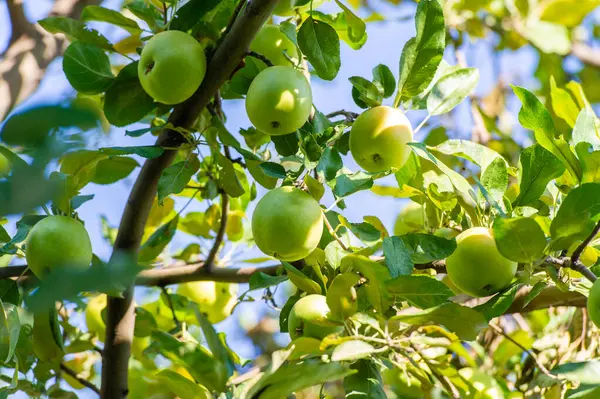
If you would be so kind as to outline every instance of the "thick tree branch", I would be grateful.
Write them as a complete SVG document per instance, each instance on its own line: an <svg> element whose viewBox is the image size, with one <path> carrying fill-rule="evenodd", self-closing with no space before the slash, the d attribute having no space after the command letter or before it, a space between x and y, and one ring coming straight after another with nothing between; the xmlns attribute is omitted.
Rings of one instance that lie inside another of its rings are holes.
<svg viewBox="0 0 600 399"><path fill-rule="evenodd" d="M574 262L569 257L564 257L556 258L550 256L546 258L545 262L553 265L557 267L566 267L578 272L581 274L593 283L597 280L597 276L579 260L577 260Z"/></svg>
<svg viewBox="0 0 600 399"><path fill-rule="evenodd" d="M593 67L600 68L600 50L592 47L584 43L580 42L574 42L571 50L571 54L576 57L585 64L589 65Z"/></svg>
<svg viewBox="0 0 600 399"><path fill-rule="evenodd" d="M50 63L63 52L66 46L66 41L63 35L56 36L47 32L37 24L32 23L27 20L23 11L23 0L6 0L11 20L12 31L8 46L0 59L0 121L4 119L13 108L36 90ZM56 0L51 11L50 15L77 18L85 6L100 4L102 0Z"/></svg>
<svg viewBox="0 0 600 399"><path fill-rule="evenodd" d="M206 75L201 85L195 94L185 102L175 107L168 122L177 127L190 128L221 86L225 83L247 52L251 41L259 29L267 21L278 0L255 0L247 3L245 8L240 13L208 63ZM125 398L128 393L128 368L135 315L132 298L133 285L123 293L123 298L110 297L108 301L106 334L102 375L102 399L116 399ZM145 162L129 197L120 225L114 248L113 257L122 252L133 254L138 251L142 235L157 188L158 181L163 170L170 165L176 154L177 150L167 150L159 157ZM182 143L183 137L178 133L167 129L162 131L157 141L157 145L173 148L177 148Z"/></svg>

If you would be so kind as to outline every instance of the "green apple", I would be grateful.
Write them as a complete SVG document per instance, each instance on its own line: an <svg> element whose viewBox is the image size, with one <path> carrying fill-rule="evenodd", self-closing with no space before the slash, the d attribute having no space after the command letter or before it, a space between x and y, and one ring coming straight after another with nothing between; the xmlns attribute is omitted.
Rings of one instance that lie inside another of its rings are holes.
<svg viewBox="0 0 600 399"><path fill-rule="evenodd" d="M199 281L197 282L191 282L180 284L177 289L177 293L186 297L193 302L197 303L201 312L205 315L212 324L218 323L230 316L234 306L237 302L237 292L238 288L237 284L222 283L218 283L211 281Z"/></svg>
<svg viewBox="0 0 600 399"><path fill-rule="evenodd" d="M152 37L143 48L138 66L138 73L141 85L147 93L157 101L166 104L178 104L188 99L198 89L204 78L206 71L206 58L203 48L192 36L180 31L173 30L159 33Z"/></svg>
<svg viewBox="0 0 600 399"><path fill-rule="evenodd" d="M289 16L294 15L295 12L307 12L310 10L311 2L304 0L280 0L275 7L273 14L280 16ZM313 0L312 5L313 9L315 9L325 2L325 0Z"/></svg>
<svg viewBox="0 0 600 399"><path fill-rule="evenodd" d="M285 54L294 61L294 65L298 63L298 54L297 49L293 42L284 34L280 30L278 25L267 24L259 31L250 46L250 50L254 51L264 56L275 65L284 66L290 66L293 64L286 58ZM267 66L261 61L259 61L259 65L263 68Z"/></svg>
<svg viewBox="0 0 600 399"><path fill-rule="evenodd" d="M107 298L105 294L101 294L89 299L85 312L85 319L88 331L93 334L102 342L104 341L106 329L105 322L102 316L102 312L105 308L107 304Z"/></svg>
<svg viewBox="0 0 600 399"><path fill-rule="evenodd" d="M0 178L5 177L9 175L11 170L11 165L9 160L1 153L0 154Z"/></svg>
<svg viewBox="0 0 600 399"><path fill-rule="evenodd" d="M310 84L302 72L292 67L280 66L273 66L263 70L253 80L248 90L245 102L247 114L253 125L262 132L271 135L284 135L294 132L305 124L310 114L312 107L312 93Z"/></svg>
<svg viewBox="0 0 600 399"><path fill-rule="evenodd" d="M400 168L406 163L411 153L411 148L406 144L412 142L412 128L410 122L403 112L398 109L386 106L377 106L362 113L354 122L351 130L349 143L352 156L358 165L368 172L382 172L394 168Z"/></svg>
<svg viewBox="0 0 600 399"><path fill-rule="evenodd" d="M394 227L394 235L403 235L413 233L422 232L424 229L424 216L425 210L423 209L423 205L410 201L400 212L396 220Z"/></svg>
<svg viewBox="0 0 600 399"><path fill-rule="evenodd" d="M321 339L330 334L342 331L341 327L328 319L330 311L325 296L316 294L312 294L302 298L295 303L290 312L288 319L288 331L292 340L301 337L307 337Z"/></svg>
<svg viewBox="0 0 600 399"><path fill-rule="evenodd" d="M589 316L592 321L596 326L600 327L600 279L595 282L590 290L589 295L587 301L587 308Z"/></svg>
<svg viewBox="0 0 600 399"><path fill-rule="evenodd" d="M25 249L28 266L37 277L41 278L49 271L59 268L70 267L83 269L89 267L92 259L92 245L88 234L83 224L72 218L65 216L48 216L34 225L27 238Z"/></svg>
<svg viewBox="0 0 600 399"><path fill-rule="evenodd" d="M314 251L318 245L323 232L323 219L322 209L314 198L302 190L291 186L284 186L269 191L258 203L253 213L252 220L252 231L255 242L259 249L266 254L285 261L296 261L304 258Z"/></svg>
<svg viewBox="0 0 600 399"><path fill-rule="evenodd" d="M495 294L510 284L516 273L517 263L503 257L498 250L491 229L483 227L475 227L464 231L456 237L457 248L446 260L446 266L449 277L458 289L474 297L483 297Z"/></svg>
<svg viewBox="0 0 600 399"><path fill-rule="evenodd" d="M461 368L458 372L461 377L470 383L470 385L474 388L469 392L468 399L504 399L504 393L497 381L491 376L480 370L472 368Z"/></svg>

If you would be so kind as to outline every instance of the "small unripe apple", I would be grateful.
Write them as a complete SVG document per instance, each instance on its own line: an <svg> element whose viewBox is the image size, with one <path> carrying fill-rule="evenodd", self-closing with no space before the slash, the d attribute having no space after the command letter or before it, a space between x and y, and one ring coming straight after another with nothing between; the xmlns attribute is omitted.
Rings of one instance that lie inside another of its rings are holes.
<svg viewBox="0 0 600 399"><path fill-rule="evenodd" d="M277 25L267 24L257 34L250 46L250 50L254 51L264 56L275 65L284 66L290 66L293 64L286 58L285 53L296 65L298 61L298 54L295 44L284 34L283 34ZM267 66L261 61L258 62L263 68Z"/></svg>
<svg viewBox="0 0 600 399"><path fill-rule="evenodd" d="M495 294L510 284L516 273L517 263L503 257L498 250L491 230L484 227L473 227L456 236L457 248L446 260L446 266L449 277L458 289L474 297L483 297Z"/></svg>
<svg viewBox="0 0 600 399"><path fill-rule="evenodd" d="M197 90L204 78L206 71L206 57L202 47L192 36L180 31L172 30L159 33L152 37L143 48L138 66L138 73L141 85L148 94L157 101L166 104L178 104L188 99Z"/></svg>
<svg viewBox="0 0 600 399"><path fill-rule="evenodd" d="M317 201L307 193L297 188L290 186L284 186L269 191L258 203L253 213L252 220L252 231L255 242L259 249L266 254L285 261L295 261L306 257L315 250L322 236L323 228L322 210Z"/></svg>
<svg viewBox="0 0 600 399"><path fill-rule="evenodd" d="M394 227L394 235L402 235L424 231L424 212L423 205L410 201L401 211L396 220Z"/></svg>
<svg viewBox="0 0 600 399"><path fill-rule="evenodd" d="M38 278L42 278L48 272L58 268L69 267L82 269L89 267L93 256L90 238L83 224L72 218L65 216L48 216L34 225L27 238L25 249L28 266Z"/></svg>
<svg viewBox="0 0 600 399"><path fill-rule="evenodd" d="M312 107L312 92L310 84L302 72L292 67L280 66L274 66L265 69L254 78L248 90L245 102L247 114L253 125L262 132L271 135L283 135L291 133L302 127L309 117Z"/></svg>
<svg viewBox="0 0 600 399"><path fill-rule="evenodd" d="M314 294L303 297L294 304L288 318L288 331L292 340L301 337L308 337L321 339L330 334L338 332L342 330L340 326L329 320L328 317L330 310L327 304L326 296Z"/></svg>
<svg viewBox="0 0 600 399"><path fill-rule="evenodd" d="M0 153L0 179L9 175L11 170L11 165L9 161L4 155Z"/></svg>
<svg viewBox="0 0 600 399"><path fill-rule="evenodd" d="M589 295L587 301L587 308L589 316L592 321L596 326L600 328L600 279L595 282L590 290Z"/></svg>
<svg viewBox="0 0 600 399"><path fill-rule="evenodd" d="M177 289L177 293L198 304L200 312L204 314L213 325L224 320L231 315L233 308L237 302L237 296L238 288L237 284L221 283L216 283L212 281L200 281L196 282L191 282L180 284Z"/></svg>
<svg viewBox="0 0 600 399"><path fill-rule="evenodd" d="M412 127L408 119L403 112L398 109L386 106L377 106L362 113L354 122L350 134L350 150L356 163L365 170L372 173L386 171L392 168L400 168L406 163L411 153L411 148L406 144L412 142Z"/></svg>

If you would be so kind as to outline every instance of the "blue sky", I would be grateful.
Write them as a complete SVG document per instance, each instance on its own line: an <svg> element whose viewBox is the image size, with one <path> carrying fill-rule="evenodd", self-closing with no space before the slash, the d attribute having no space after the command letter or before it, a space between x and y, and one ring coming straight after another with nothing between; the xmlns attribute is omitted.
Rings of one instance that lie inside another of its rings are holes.
<svg viewBox="0 0 600 399"><path fill-rule="evenodd" d="M351 85L347 78L357 75L371 79L373 67L380 63L387 65L397 78L399 60L403 45L414 33L414 23L411 17L402 21L372 23L367 25L368 39L362 50L354 51L342 42L342 67L337 77L331 82L325 82L313 76L312 81L314 101L317 108L325 113L341 109L361 112L351 99ZM138 171L128 178L111 186L90 185L83 190L83 194L95 193L95 199L82 206L79 212L91 236L95 253L103 259L107 259L112 249L101 239L100 215L105 215L113 226L117 226L128 195ZM360 221L364 215L377 215L388 229L392 229L396 215L407 201L375 196L366 190L351 196L346 202L348 208L344 214L352 221ZM516 52L503 52L500 57L500 65L504 81L525 86L533 86L532 74L537 64L537 56L530 50L524 49ZM69 85L61 69L61 59L52 64L38 91L25 104L65 100L74 95L74 91ZM491 63L491 49L489 40L469 45L466 50L467 64L480 68L481 79L476 91L479 96L488 93L495 80ZM217 327L229 334L229 342L243 357L252 358L256 354L238 325L237 317L232 317ZM245 113L243 100L224 101L228 129L234 133L251 125ZM95 146L119 146L152 144L155 138L149 135L134 139L124 136L124 128L115 128ZM455 138L470 138L471 120L468 108L465 103L456 110ZM389 18L393 16L411 16L415 13L413 3L393 8L379 1L372 1L373 7ZM53 2L40 0L25 0L25 9L30 20L37 20L47 14ZM4 48L8 39L10 27L5 3L0 3L0 48ZM252 304L244 304L236 310L235 315L258 315L265 311L265 306L257 302ZM126 35L125 31L99 23L93 25L114 42ZM193 237L179 233L171 245L171 249L178 249L193 241ZM414 111L407 114L413 125L417 125L426 115L421 111ZM359 170L350 156L343 159L348 169ZM187 210L202 210L206 205L196 200ZM102 5L115 9L120 1L110 0ZM321 9L338 12L337 6L331 2ZM332 203L332 197L327 194L321 203L327 207ZM389 177L377 184L394 184L393 178ZM451 64L455 64L454 58L450 52L445 59ZM177 200L176 209L180 209L186 201ZM435 126L440 121L432 117L430 123ZM7 226L10 233L14 232L14 224ZM422 139L422 132L415 139ZM282 344L288 338L282 336ZM513 103L512 109L518 110ZM253 320L245 320L251 324Z"/></svg>

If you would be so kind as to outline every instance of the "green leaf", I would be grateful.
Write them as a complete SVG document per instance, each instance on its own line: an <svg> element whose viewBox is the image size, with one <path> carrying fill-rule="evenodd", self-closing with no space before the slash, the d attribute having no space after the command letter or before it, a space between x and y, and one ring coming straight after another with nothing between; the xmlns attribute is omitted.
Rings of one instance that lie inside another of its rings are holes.
<svg viewBox="0 0 600 399"><path fill-rule="evenodd" d="M217 372L221 380L219 385L224 386L227 380L234 373L234 366L227 350L225 342L220 339L212 324L208 320L200 311L199 307L197 305L195 308L196 317L203 333L204 338L213 357L217 362Z"/></svg>
<svg viewBox="0 0 600 399"><path fill-rule="evenodd" d="M293 393L312 386L324 383L328 381L337 380L354 373L348 366L341 363L322 363L319 361L308 360L302 363L286 363L264 381L266 387L260 394L260 399L279 399L284 398Z"/></svg>
<svg viewBox="0 0 600 399"><path fill-rule="evenodd" d="M93 179L96 173L96 165L102 160L109 157L105 154L98 151L80 150L65 154L60 160L60 172L64 174L72 176L72 181L75 187L75 191L77 191L83 187Z"/></svg>
<svg viewBox="0 0 600 399"><path fill-rule="evenodd" d="M577 160L566 141L562 138L556 138L554 125L551 115L545 107L535 95L522 87L512 86L515 93L519 98L523 104L519 114L519 121L523 127L534 131L536 141L543 147L561 160L566 167L573 178L578 182L581 176L581 169Z"/></svg>
<svg viewBox="0 0 600 399"><path fill-rule="evenodd" d="M369 107L373 107L381 105L383 98L383 93L378 86L366 79L359 76L353 76L348 79L353 84L353 97L355 97L354 90L356 90L356 97L359 101L358 105L364 104Z"/></svg>
<svg viewBox="0 0 600 399"><path fill-rule="evenodd" d="M351 369L356 370L356 373L346 377L343 382L344 389L346 393L346 398L352 398L387 399L387 395L384 390L382 378L376 363L373 360L363 359L354 363L351 367Z"/></svg>
<svg viewBox="0 0 600 399"><path fill-rule="evenodd" d="M401 275L387 282L387 287L389 292L404 300L409 302L413 306L423 309L428 309L443 304L451 297L455 295L444 283L433 277L425 275Z"/></svg>
<svg viewBox="0 0 600 399"><path fill-rule="evenodd" d="M461 340L472 341L476 339L479 332L483 329L487 327L488 323L485 317L480 313L470 308L449 302L436 307L412 314L404 314L392 317L390 320L413 325L440 324L452 332L456 333Z"/></svg>
<svg viewBox="0 0 600 399"><path fill-rule="evenodd" d="M348 38L354 43L358 43L362 41L366 34L366 23L359 17L353 13L351 9L350 9L339 0L335 0L339 7L344 11L345 17L348 28L347 29Z"/></svg>
<svg viewBox="0 0 600 399"><path fill-rule="evenodd" d="M159 157L164 152L164 148L159 146L133 146L129 147L111 147L99 148L104 153L110 155L125 155L134 154L140 156L144 158L151 159Z"/></svg>
<svg viewBox="0 0 600 399"><path fill-rule="evenodd" d="M272 189L276 187L278 179L267 174L261 166L262 162L258 161L250 160L246 161L247 168L249 172L256 182L262 186L268 189Z"/></svg>
<svg viewBox="0 0 600 399"><path fill-rule="evenodd" d="M140 262L149 262L157 258L172 239L177 229L179 218L175 217L157 229L144 243L140 248L138 258Z"/></svg>
<svg viewBox="0 0 600 399"><path fill-rule="evenodd" d="M298 35L298 44L302 52L314 68L318 76L325 80L333 80L336 76L341 66L339 37L335 29L325 22L319 21L309 16L301 26Z"/></svg>
<svg viewBox="0 0 600 399"><path fill-rule="evenodd" d="M536 221L531 218L515 218L511 219L505 218L497 218L494 223L493 228L493 232L497 247L501 254L505 257L516 262L529 263L538 260L543 256L546 245L546 238L544 232Z"/></svg>
<svg viewBox="0 0 600 399"><path fill-rule="evenodd" d="M577 118L580 111L580 107L576 103L574 99L568 91L557 86L554 77L551 75L550 82L550 91L552 108L557 116L562 119L572 128L574 127Z"/></svg>
<svg viewBox="0 0 600 399"><path fill-rule="evenodd" d="M221 168L220 174L218 182L220 187L229 195L232 197L239 197L245 193L244 187L243 187L241 182L236 173L236 170L231 160L225 156L219 153L218 156L218 161Z"/></svg>
<svg viewBox="0 0 600 399"><path fill-rule="evenodd" d="M506 162L500 158L496 158L482 174L481 179L481 183L493 200L497 203L502 203L504 195L508 186L508 171Z"/></svg>
<svg viewBox="0 0 600 399"><path fill-rule="evenodd" d="M373 185L373 180L371 176L361 171L351 174L342 174L336 177L335 182L334 194L338 197L344 197L359 191L364 190L370 189Z"/></svg>
<svg viewBox="0 0 600 399"><path fill-rule="evenodd" d="M583 362L564 363L553 368L550 372L559 378L590 385L600 384L600 360L592 360Z"/></svg>
<svg viewBox="0 0 600 399"><path fill-rule="evenodd" d="M353 254L343 256L340 266L340 271L345 272L357 271L367 280L360 288L365 290L368 301L378 312L386 312L390 305L389 300L389 296L385 287L385 282L390 279L390 271L384 266L364 256Z"/></svg>
<svg viewBox="0 0 600 399"><path fill-rule="evenodd" d="M273 276L268 275L262 272L258 273L254 273L251 277L249 283L249 291L260 289L268 288L268 287L277 285L289 279L287 275Z"/></svg>
<svg viewBox="0 0 600 399"><path fill-rule="evenodd" d="M187 31L193 27L196 23L217 6L222 0L191 0L182 7L178 9L174 19L171 21L170 29L174 30Z"/></svg>
<svg viewBox="0 0 600 399"><path fill-rule="evenodd" d="M593 110L586 107L581 110L577 116L574 126L572 137L573 144L577 147L579 143L583 142L591 144L594 150L600 150L600 136L597 124L597 118Z"/></svg>
<svg viewBox="0 0 600 399"><path fill-rule="evenodd" d="M544 21L530 19L530 23L523 29L524 36L536 47L545 53L554 53L560 55L566 55L570 53L571 49L571 41L569 35L569 30L564 26Z"/></svg>
<svg viewBox="0 0 600 399"><path fill-rule="evenodd" d="M209 390L203 386L195 383L177 372L168 369L164 369L157 373L156 376L162 384L166 385L171 392L181 399L212 399L213 397Z"/></svg>
<svg viewBox="0 0 600 399"><path fill-rule="evenodd" d="M507 311L514 301L518 290L524 285L520 284L515 284L498 293L484 303L473 308L484 315L488 321L500 316Z"/></svg>
<svg viewBox="0 0 600 399"><path fill-rule="evenodd" d="M70 84L79 92L89 94L95 94L104 92L113 82L115 78L112 73L109 59L106 55L103 50L96 46L77 41L71 44L65 51L63 59L63 69Z"/></svg>
<svg viewBox="0 0 600 399"><path fill-rule="evenodd" d="M28 235L32 227L38 222L47 216L35 215L25 215L16 223L17 231L13 238L5 244L0 249L0 255L9 254L14 254L18 251L16 245L24 241Z"/></svg>
<svg viewBox="0 0 600 399"><path fill-rule="evenodd" d="M425 90L432 80L441 61L445 47L445 25L442 7L438 0L423 0L418 3L415 19L416 36L407 42L403 49L400 61L400 76L398 82L398 94L397 98L408 99L418 95Z"/></svg>
<svg viewBox="0 0 600 399"><path fill-rule="evenodd" d="M372 71L373 75L373 83L378 87L384 98L390 97L394 92L396 85L395 78L390 69L386 65L382 64L378 64Z"/></svg>
<svg viewBox="0 0 600 399"><path fill-rule="evenodd" d="M327 303L330 309L332 319L342 321L356 313L358 309L357 296L355 287L358 283L360 279L359 275L355 273L341 273L334 278L327 292Z"/></svg>
<svg viewBox="0 0 600 399"><path fill-rule="evenodd" d="M129 176L135 168L139 166L138 162L132 158L119 156L113 156L106 159L100 160L97 164L95 170L95 174L91 181L96 184L107 185L112 184Z"/></svg>
<svg viewBox="0 0 600 399"><path fill-rule="evenodd" d="M278 154L282 156L291 156L296 154L299 148L299 141L295 133L291 133L286 135L276 136L271 136L271 139L275 145L275 148Z"/></svg>
<svg viewBox="0 0 600 399"><path fill-rule="evenodd" d="M570 191L562 203L551 224L550 230L554 248L563 249L568 249L571 244L576 241L585 239L591 234L596 223L600 218L600 183L586 183Z"/></svg>
<svg viewBox="0 0 600 399"><path fill-rule="evenodd" d="M423 264L447 258L449 256L456 250L456 241L454 238L448 239L429 234L416 233L418 234L411 234L403 235L399 237L405 245L407 252L414 263Z"/></svg>
<svg viewBox="0 0 600 399"><path fill-rule="evenodd" d="M93 21L106 22L120 27L132 33L136 33L142 30L139 26L136 21L126 17L124 15L117 11L94 5L84 7L80 18L82 22Z"/></svg>
<svg viewBox="0 0 600 399"><path fill-rule="evenodd" d="M385 263L390 273L393 278L404 275L410 275L414 269L414 265L410 255L410 253L406 245L403 241L401 237L395 236L383 238L383 251L385 258Z"/></svg>
<svg viewBox="0 0 600 399"><path fill-rule="evenodd" d="M573 3L569 0L547 0L539 4L540 12L540 19L550 22L556 23L571 28L575 27L581 24L586 16L592 12L596 7L600 6L600 0L588 0L577 3L577 7L572 7Z"/></svg>
<svg viewBox="0 0 600 399"><path fill-rule="evenodd" d="M359 340L350 340L343 342L334 349L331 355L331 359L333 362L346 361L355 361L370 356L376 349L370 344L366 342Z"/></svg>
<svg viewBox="0 0 600 399"><path fill-rule="evenodd" d="M0 281L0 300L4 303L8 303L16 305L20 305L20 300L21 298L18 285L16 281L11 279L10 279Z"/></svg>
<svg viewBox="0 0 600 399"><path fill-rule="evenodd" d="M60 129L74 127L84 130L90 129L98 126L98 118L92 111L74 107L65 107L54 105L48 105L44 106L35 106L13 114L5 121L0 134L2 140L4 144L15 146L36 147L48 144L51 131L55 132Z"/></svg>
<svg viewBox="0 0 600 399"><path fill-rule="evenodd" d="M120 127L125 126L140 120L151 111L155 108L154 101L146 92L141 85L138 75L137 68L138 60L129 64L122 69L117 76L114 82L106 91L104 103L104 112L107 119L111 124Z"/></svg>
<svg viewBox="0 0 600 399"><path fill-rule="evenodd" d="M143 0L134 0L124 5L124 8L130 11L134 15L138 18L147 23L151 30L156 31L157 29L157 21L161 21L163 19L162 16L154 5L150 4Z"/></svg>
<svg viewBox="0 0 600 399"><path fill-rule="evenodd" d="M519 163L520 167L519 171L520 178L519 184L520 190L519 195L513 204L513 207L528 205L540 198L549 182L554 179L559 177L565 172L565 166L558 158L538 144L534 144L521 152Z"/></svg>
<svg viewBox="0 0 600 399"><path fill-rule="evenodd" d="M348 228L357 238L366 243L370 243L378 241L381 237L381 231L371 224L367 222L355 223L349 222L346 218L341 215L338 216L342 225Z"/></svg>
<svg viewBox="0 0 600 399"><path fill-rule="evenodd" d="M270 177L281 179L285 179L287 175L284 167L278 163L270 162L261 162L258 166L264 173L266 175Z"/></svg>
<svg viewBox="0 0 600 399"><path fill-rule="evenodd" d="M335 179L337 174L339 170L343 168L343 162L338 150L333 147L327 146L323 152L316 168L317 172L318 172L324 177L326 181L330 181Z"/></svg>
<svg viewBox="0 0 600 399"><path fill-rule="evenodd" d="M108 39L95 30L87 28L83 22L71 18L63 17L49 17L38 21L40 26L50 33L55 34L60 33L64 33L70 41L74 41L78 40L84 43L94 45L108 51L115 51Z"/></svg>
<svg viewBox="0 0 600 399"><path fill-rule="evenodd" d="M576 152L581 164L582 170L582 176L581 183L600 182L600 151L595 151L589 152L592 146L586 142L582 142L576 145Z"/></svg>
<svg viewBox="0 0 600 399"><path fill-rule="evenodd" d="M438 115L448 113L464 100L475 88L479 80L479 71L475 68L461 68L443 77L435 83L427 98L427 109L430 115Z"/></svg>
<svg viewBox="0 0 600 399"><path fill-rule="evenodd" d="M478 165L481 169L481 174L485 173L486 169L495 161L499 159L507 165L506 160L497 152L492 149L477 143L467 140L449 139L430 149L434 151L449 155L453 155L465 159Z"/></svg>
<svg viewBox="0 0 600 399"><path fill-rule="evenodd" d="M192 177L198 170L200 166L200 163L197 156L193 155L188 159L170 166L168 168L164 169L158 182L158 200L159 204L162 204L164 199L171 194L177 194L183 191Z"/></svg>
<svg viewBox="0 0 600 399"><path fill-rule="evenodd" d="M308 293L309 294L321 294L321 288L318 283L314 281L293 266L286 262L281 261L283 265L291 282L299 289Z"/></svg>

